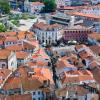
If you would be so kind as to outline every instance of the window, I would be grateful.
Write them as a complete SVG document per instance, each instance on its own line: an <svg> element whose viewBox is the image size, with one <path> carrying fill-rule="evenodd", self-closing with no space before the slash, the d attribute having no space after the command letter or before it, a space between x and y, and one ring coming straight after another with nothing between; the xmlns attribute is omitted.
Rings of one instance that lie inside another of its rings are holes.
<svg viewBox="0 0 100 100"><path fill-rule="evenodd" d="M5 67L5 64L2 64L2 67Z"/></svg>
<svg viewBox="0 0 100 100"><path fill-rule="evenodd" d="M37 99L40 100L40 97Z"/></svg>
<svg viewBox="0 0 100 100"><path fill-rule="evenodd" d="M40 95L40 91L38 91L38 95Z"/></svg>
<svg viewBox="0 0 100 100"><path fill-rule="evenodd" d="M33 95L35 95L35 92L33 92Z"/></svg>
<svg viewBox="0 0 100 100"><path fill-rule="evenodd" d="M13 66L14 62L11 62L11 66Z"/></svg>
<svg viewBox="0 0 100 100"><path fill-rule="evenodd" d="M33 100L36 100L34 97Z"/></svg>

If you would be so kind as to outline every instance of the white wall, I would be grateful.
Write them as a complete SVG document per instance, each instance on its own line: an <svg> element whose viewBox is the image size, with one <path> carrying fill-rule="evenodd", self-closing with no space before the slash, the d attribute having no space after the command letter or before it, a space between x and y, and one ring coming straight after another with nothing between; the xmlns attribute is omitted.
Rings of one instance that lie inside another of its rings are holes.
<svg viewBox="0 0 100 100"><path fill-rule="evenodd" d="M35 33L36 32L38 40L42 43L46 42L44 43L48 44L55 43L56 41L57 40L62 37L60 30L61 31L60 29L49 30L51 31L44 30L34 29ZM49 42L50 39L50 43Z"/></svg>
<svg viewBox="0 0 100 100"><path fill-rule="evenodd" d="M16 53L15 52L11 52L11 54L8 58L8 69L12 70L16 70L17 68L17 62Z"/></svg>

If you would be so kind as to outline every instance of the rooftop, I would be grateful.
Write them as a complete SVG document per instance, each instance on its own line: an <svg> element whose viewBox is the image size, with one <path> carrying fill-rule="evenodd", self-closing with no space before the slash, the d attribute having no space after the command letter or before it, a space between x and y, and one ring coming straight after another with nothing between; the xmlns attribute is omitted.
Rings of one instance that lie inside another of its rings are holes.
<svg viewBox="0 0 100 100"><path fill-rule="evenodd" d="M38 2L32 2L32 5L38 5L36 6L40 5L44 5L44 3Z"/></svg>
<svg viewBox="0 0 100 100"><path fill-rule="evenodd" d="M23 94L20 95L16 94L18 95L13 95L7 96L7 98L5 99L10 100L31 100L32 98L31 94L25 94L21 95Z"/></svg>
<svg viewBox="0 0 100 100"><path fill-rule="evenodd" d="M99 57L100 55L100 46L94 45L95 46L90 46L90 48L93 52L93 53L98 55Z"/></svg>
<svg viewBox="0 0 100 100"><path fill-rule="evenodd" d="M66 13L68 14L76 16L78 16L90 18L100 20L100 16L92 14L87 14L80 12L68 12L70 13Z"/></svg>
<svg viewBox="0 0 100 100"><path fill-rule="evenodd" d="M1 49L3 50L0 50L0 59L3 60L8 59L9 55L10 57L11 52L5 49Z"/></svg>
<svg viewBox="0 0 100 100"><path fill-rule="evenodd" d="M44 30L53 30L54 28L58 28L62 27L58 24L51 24L53 25L46 24L42 22L38 23L36 23L33 25L33 29L34 27L37 28Z"/></svg>
<svg viewBox="0 0 100 100"><path fill-rule="evenodd" d="M24 59L28 57L29 53L21 51L17 52L16 51L16 55L17 59Z"/></svg>
<svg viewBox="0 0 100 100"><path fill-rule="evenodd" d="M93 34L89 34L88 36L93 39L98 40L100 39L100 34L96 33L91 33Z"/></svg>

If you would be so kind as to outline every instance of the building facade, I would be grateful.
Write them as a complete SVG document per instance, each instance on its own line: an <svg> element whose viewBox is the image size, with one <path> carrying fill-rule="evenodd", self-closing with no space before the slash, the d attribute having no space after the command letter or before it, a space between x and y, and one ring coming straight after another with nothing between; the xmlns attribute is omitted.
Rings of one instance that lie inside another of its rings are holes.
<svg viewBox="0 0 100 100"><path fill-rule="evenodd" d="M37 40L39 40L39 42L43 44L43 43L48 44L56 43L58 39L59 40L62 36L62 32L61 34L62 28L60 25L56 24L51 25L47 24L45 24L41 22L42 23L37 23L33 25L33 30L37 35Z"/></svg>
<svg viewBox="0 0 100 100"><path fill-rule="evenodd" d="M64 31L64 37L63 37L64 41L67 41L67 42L72 40L73 41L73 40L78 42L86 42L88 40L88 34L90 34L91 33L91 30L88 30L87 28L83 28L79 26L75 26L75 27L74 26L70 28L68 28ZM75 28L75 27L77 27ZM80 27L80 28L79 28Z"/></svg>
<svg viewBox="0 0 100 100"><path fill-rule="evenodd" d="M7 68L11 70L13 70L17 69L17 61L16 54L13 52L11 52L7 50L0 50L0 56L1 54L0 61L0 68L2 69L3 68Z"/></svg>
<svg viewBox="0 0 100 100"><path fill-rule="evenodd" d="M32 14L39 13L42 9L44 6L44 4L40 2L30 2L27 0L24 4L24 9L26 12L30 12Z"/></svg>

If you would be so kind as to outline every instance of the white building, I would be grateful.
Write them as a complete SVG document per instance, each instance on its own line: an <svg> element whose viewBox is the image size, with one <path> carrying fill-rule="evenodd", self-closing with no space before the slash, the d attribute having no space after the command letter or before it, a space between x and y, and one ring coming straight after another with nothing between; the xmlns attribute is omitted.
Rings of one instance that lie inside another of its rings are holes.
<svg viewBox="0 0 100 100"><path fill-rule="evenodd" d="M0 68L2 69L3 68L7 68L11 70L13 70L17 69L17 61L16 54L13 52L11 52L7 50L0 50Z"/></svg>
<svg viewBox="0 0 100 100"><path fill-rule="evenodd" d="M26 12L30 12L32 14L39 13L44 6L44 4L40 2L30 2L27 0L26 0L24 4L24 9Z"/></svg>
<svg viewBox="0 0 100 100"><path fill-rule="evenodd" d="M82 5L83 3L83 1L81 0L56 0L56 3L57 7L64 6L79 5Z"/></svg>
<svg viewBox="0 0 100 100"><path fill-rule="evenodd" d="M43 44L43 43L48 44L56 43L58 39L59 40L62 36L62 27L60 25L56 24L48 25L50 24L45 24L42 22L38 23L37 23L33 25L33 30L37 35L37 40L39 40L39 42Z"/></svg>
<svg viewBox="0 0 100 100"><path fill-rule="evenodd" d="M89 7L84 9L80 12L87 14L91 14L95 15L100 16L100 7L91 7L89 8Z"/></svg>
<svg viewBox="0 0 100 100"><path fill-rule="evenodd" d="M100 0L91 0L91 3L94 4L99 4L100 2Z"/></svg>
<svg viewBox="0 0 100 100"><path fill-rule="evenodd" d="M71 4L71 0L56 0L57 7L64 6L68 6L66 5L70 6Z"/></svg>

